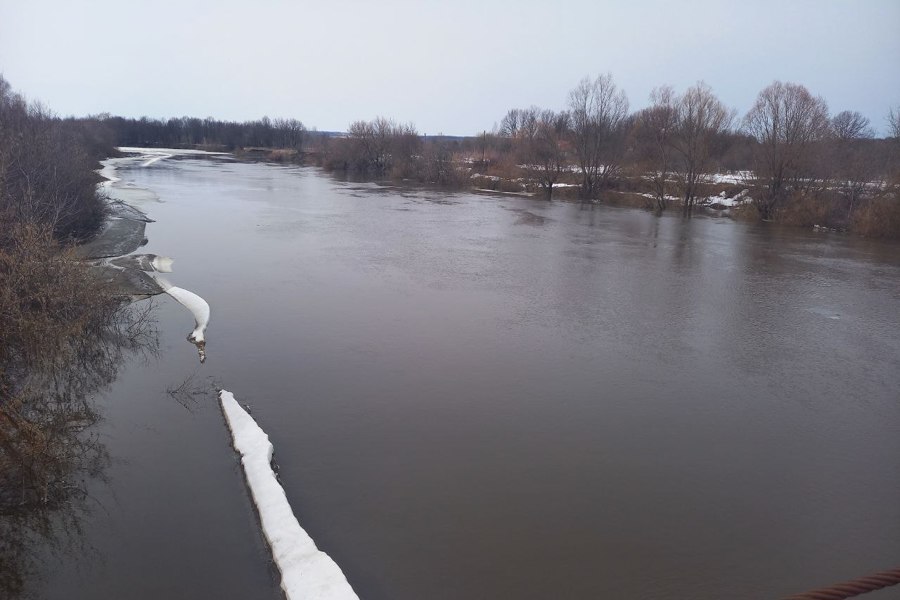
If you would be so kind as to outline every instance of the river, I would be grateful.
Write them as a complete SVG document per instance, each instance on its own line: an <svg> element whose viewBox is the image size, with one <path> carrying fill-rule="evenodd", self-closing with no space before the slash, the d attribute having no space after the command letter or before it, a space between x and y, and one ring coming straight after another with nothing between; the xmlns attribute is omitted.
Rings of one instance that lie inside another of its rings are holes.
<svg viewBox="0 0 900 600"><path fill-rule="evenodd" d="M84 518L77 552L50 552L32 588L46 598L278 598L278 584L213 388L232 390L271 438L282 484L300 522L365 600L605 598L678 599L773 598L896 566L900 547L900 246L835 234L800 231L702 216L688 220L633 210L337 181L315 169L177 156L120 167L124 197L157 221L146 226L147 251L176 259L169 281L203 296L212 307L204 365L185 338L194 326L190 315L170 297L156 296L160 356L131 361L97 399L105 416L97 431L112 458L103 481L88 482L94 507Z"/></svg>

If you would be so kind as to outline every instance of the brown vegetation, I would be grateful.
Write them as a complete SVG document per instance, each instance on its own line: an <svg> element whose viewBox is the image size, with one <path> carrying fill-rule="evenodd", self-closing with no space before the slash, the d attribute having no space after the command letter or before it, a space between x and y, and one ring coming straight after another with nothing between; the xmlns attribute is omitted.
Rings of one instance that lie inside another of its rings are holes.
<svg viewBox="0 0 900 600"><path fill-rule="evenodd" d="M52 229L57 239L83 239L93 234L102 222L105 211L105 202L97 195L96 185L100 178L93 172L97 166L89 130L57 119L39 105L29 105L18 95L12 92L8 83L0 77L0 246L8 243L8 236L15 223L30 223L44 225Z"/></svg>
<svg viewBox="0 0 900 600"><path fill-rule="evenodd" d="M40 107L26 104L0 77L0 542L0 595L12 596L22 591L28 541L52 528L49 512L77 501L82 489L84 475L94 473L104 464L104 451L86 431L98 419L89 395L112 380L124 352L153 347L155 339L148 309L138 310L107 292L89 266L76 259L70 242L90 236L103 219L105 203L96 193L95 152L102 152L102 139L89 124L55 119Z"/></svg>
<svg viewBox="0 0 900 600"><path fill-rule="evenodd" d="M104 448L88 431L99 417L90 396L113 380L125 353L155 349L155 334L149 305L139 309L102 292L88 266L77 261L70 250L60 248L48 227L21 223L8 233L9 246L0 249L0 540L0 596L13 597L22 590L31 562L29 543L37 537L53 538L60 533L64 537L73 532L74 507L84 500L84 479L99 475L107 461ZM65 523L62 531L55 530L54 523Z"/></svg>
<svg viewBox="0 0 900 600"><path fill-rule="evenodd" d="M744 128L756 141L753 169L760 192L754 199L762 219L772 219L778 206L791 194L805 194L817 179L812 150L815 144L825 138L829 132L828 109L823 98L813 96L804 86L777 81L760 92L755 104L744 118Z"/></svg>

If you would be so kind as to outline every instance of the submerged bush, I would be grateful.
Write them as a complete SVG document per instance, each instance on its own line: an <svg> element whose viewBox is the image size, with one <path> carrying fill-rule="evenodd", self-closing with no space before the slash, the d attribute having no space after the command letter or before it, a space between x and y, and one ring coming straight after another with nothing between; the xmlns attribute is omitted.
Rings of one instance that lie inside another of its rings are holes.
<svg viewBox="0 0 900 600"><path fill-rule="evenodd" d="M141 347L154 340L148 314L106 293L88 266L74 259L71 250L62 248L54 241L49 228L29 224L13 227L10 246L0 250L0 514L10 507L52 502L65 477L58 467L72 444L66 435L74 418L79 423L87 420L85 400L89 393L112 380L123 351Z"/></svg>
<svg viewBox="0 0 900 600"><path fill-rule="evenodd" d="M8 245L0 250L0 597L14 597L22 593L30 570L40 557L32 554L32 543L37 539L51 540L54 547L77 534L79 516L86 500L85 479L100 476L108 463L105 447L89 431L99 418L90 395L112 382L126 354L156 350L156 338L150 303L140 307L111 296L100 283L89 266L75 259L71 248L60 247L49 227L20 223L7 234Z"/></svg>

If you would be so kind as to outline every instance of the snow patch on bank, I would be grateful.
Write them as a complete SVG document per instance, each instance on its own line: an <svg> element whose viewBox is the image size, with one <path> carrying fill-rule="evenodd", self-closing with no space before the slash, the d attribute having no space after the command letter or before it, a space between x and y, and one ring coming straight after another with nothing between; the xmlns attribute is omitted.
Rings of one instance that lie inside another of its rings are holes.
<svg viewBox="0 0 900 600"><path fill-rule="evenodd" d="M359 600L336 563L326 554L318 549L311 538L298 522L271 467L273 448L268 436L238 403L231 392L221 390L219 396L222 409L232 435L234 448L240 455L247 483L258 511L264 535L269 544L274 560L282 575L281 586L288 600Z"/></svg>
<svg viewBox="0 0 900 600"><path fill-rule="evenodd" d="M743 184L752 180L753 176L753 172L746 170L740 171L730 171L726 173L716 173L711 175L710 178L713 183L736 184Z"/></svg>

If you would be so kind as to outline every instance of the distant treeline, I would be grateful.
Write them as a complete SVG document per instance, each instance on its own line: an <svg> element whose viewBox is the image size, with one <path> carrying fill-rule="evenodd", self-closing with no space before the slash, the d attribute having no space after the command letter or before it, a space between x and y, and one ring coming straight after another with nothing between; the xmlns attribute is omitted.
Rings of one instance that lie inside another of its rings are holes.
<svg viewBox="0 0 900 600"><path fill-rule="evenodd" d="M249 147L280 148L302 150L308 131L301 121L294 119L271 119L264 117L258 120L245 122L221 121L211 118L204 119L189 117L162 119L151 119L144 117L138 119L101 115L80 121L90 121L103 127L117 146L148 147L203 148L231 151Z"/></svg>
<svg viewBox="0 0 900 600"><path fill-rule="evenodd" d="M219 121L211 118L131 119L102 116L70 122L90 131L100 146L163 146L214 149L273 160L312 164L354 177L406 180L452 187L475 186L510 191L537 191L550 201L558 191L584 202L628 202L662 212L674 204L687 216L713 192L712 173L742 173L740 183L753 203L731 212L745 217L854 230L865 235L900 236L900 214L895 214L900 163L900 107L888 112L889 137L876 139L869 120L854 110L830 114L826 102L799 84L776 82L761 91L747 115L736 115L702 82L680 92L666 86L653 90L646 108L630 112L628 99L609 74L583 80L569 92L567 106L561 111L533 106L509 110L490 132L463 138L421 135L413 124L382 118L351 123L343 134L327 134L308 130L300 120L264 118L247 122Z"/></svg>

